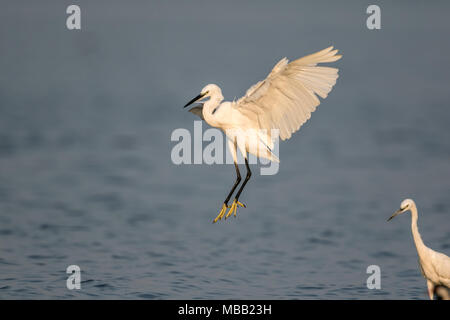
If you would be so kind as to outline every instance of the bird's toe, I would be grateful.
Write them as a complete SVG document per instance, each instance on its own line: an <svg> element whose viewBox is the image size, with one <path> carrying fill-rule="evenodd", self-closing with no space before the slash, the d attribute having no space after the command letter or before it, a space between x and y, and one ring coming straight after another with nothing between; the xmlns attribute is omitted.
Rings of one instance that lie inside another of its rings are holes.
<svg viewBox="0 0 450 320"><path fill-rule="evenodd" d="M218 215L213 221L213 223L215 223L219 220L221 220L225 213L227 208L229 208L229 206L228 205L224 203L222 206L222 207Z"/></svg>

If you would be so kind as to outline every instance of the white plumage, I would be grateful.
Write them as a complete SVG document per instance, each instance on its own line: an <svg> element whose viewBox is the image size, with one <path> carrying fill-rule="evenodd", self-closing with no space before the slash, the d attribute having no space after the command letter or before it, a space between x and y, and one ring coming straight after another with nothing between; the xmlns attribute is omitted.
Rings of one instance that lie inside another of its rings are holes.
<svg viewBox="0 0 450 320"><path fill-rule="evenodd" d="M442 253L433 250L427 247L423 242L417 226L418 216L417 208L414 201L410 199L406 199L401 204L400 209L395 212L389 219L390 220L396 216L409 210L411 211L411 228L414 241L419 257L419 264L422 274L427 281L428 292L430 299L433 299L434 295L435 286L443 286L450 289L450 257Z"/></svg>
<svg viewBox="0 0 450 320"><path fill-rule="evenodd" d="M289 139L310 117L320 103L317 95L325 99L338 79L338 69L329 67L317 66L318 63L334 62L342 57L336 54L338 50L332 50L333 46L316 53L304 57L289 63L287 58L281 59L275 66L265 80L259 82L251 87L244 96L232 105L250 120L250 124L260 129L279 129L281 140Z"/></svg>

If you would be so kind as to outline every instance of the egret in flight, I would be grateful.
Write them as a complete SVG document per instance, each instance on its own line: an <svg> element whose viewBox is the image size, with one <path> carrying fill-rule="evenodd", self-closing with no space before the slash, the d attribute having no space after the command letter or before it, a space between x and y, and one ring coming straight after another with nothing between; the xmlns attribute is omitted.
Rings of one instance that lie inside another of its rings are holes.
<svg viewBox="0 0 450 320"><path fill-rule="evenodd" d="M278 136L272 134L273 130L279 133L279 137L283 140L289 139L310 117L312 113L320 103L318 96L325 98L334 86L338 77L338 69L329 67L317 66L317 64L338 61L341 57L332 46L323 50L290 62L285 58L280 60L265 79L257 83L247 90L246 95L236 101L228 102L222 102L224 98L220 88L214 84L208 84L201 90L200 94L187 103L184 108L195 102L201 102L189 111L199 116L211 126L219 128L225 132L236 170L236 180L213 223L225 217L225 219L232 215L236 216L237 207L246 207L238 200L251 175L247 157L247 153L274 161L280 161L272 151L274 143ZM246 176L231 205L227 204L241 181L241 177L237 161L237 152L238 148L243 156L247 172ZM229 212L225 215L227 208Z"/></svg>
<svg viewBox="0 0 450 320"><path fill-rule="evenodd" d="M419 265L424 278L427 280L428 294L431 300L433 300L435 287L439 285L450 289L450 259L447 255L435 251L427 247L423 242L417 226L418 214L417 208L414 201L410 199L406 199L401 204L400 209L395 212L388 220L389 221L396 216L407 211L411 211L411 215L412 221L411 226L413 238L419 257Z"/></svg>

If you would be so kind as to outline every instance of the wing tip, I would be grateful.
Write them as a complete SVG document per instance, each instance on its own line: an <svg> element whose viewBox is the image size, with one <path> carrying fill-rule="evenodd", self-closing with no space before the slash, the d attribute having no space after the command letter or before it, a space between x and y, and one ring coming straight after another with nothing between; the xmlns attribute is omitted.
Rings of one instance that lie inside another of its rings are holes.
<svg viewBox="0 0 450 320"><path fill-rule="evenodd" d="M291 62L292 63L296 65L307 65L314 66L318 64L319 63L324 63L333 62L338 60L342 58L342 54L337 54L339 50L338 49L334 49L334 46L330 46L326 48L314 53L310 54Z"/></svg>

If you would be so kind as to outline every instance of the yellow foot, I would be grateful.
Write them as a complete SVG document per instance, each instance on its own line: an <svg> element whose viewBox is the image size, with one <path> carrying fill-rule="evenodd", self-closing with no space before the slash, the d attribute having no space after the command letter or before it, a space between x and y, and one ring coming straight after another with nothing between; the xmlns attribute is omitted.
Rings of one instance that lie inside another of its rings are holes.
<svg viewBox="0 0 450 320"><path fill-rule="evenodd" d="M224 203L222 206L221 210L218 215L214 220L213 223L215 223L219 220L221 220L225 213L227 208L229 208L229 206L228 206Z"/></svg>
<svg viewBox="0 0 450 320"><path fill-rule="evenodd" d="M235 199L234 200L229 211L228 212L225 218L226 219L234 213L235 218L237 215L237 208L238 206L243 207L245 208L246 206L242 203Z"/></svg>

